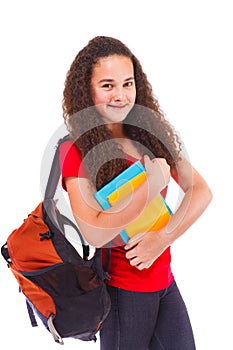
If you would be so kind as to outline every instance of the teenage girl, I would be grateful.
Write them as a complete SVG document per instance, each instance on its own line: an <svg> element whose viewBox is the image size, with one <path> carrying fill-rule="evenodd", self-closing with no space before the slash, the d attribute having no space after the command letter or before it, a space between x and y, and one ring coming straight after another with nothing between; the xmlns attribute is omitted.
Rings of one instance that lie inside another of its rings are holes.
<svg viewBox="0 0 233 350"><path fill-rule="evenodd" d="M136 218L154 197L160 193L165 197L169 182L171 176L177 183L184 194L182 201L167 225L156 232L143 232L133 238L125 245L112 245L109 272L111 279L107 282L112 304L111 310L100 331L101 350L195 350L194 338L187 310L175 281L171 268L170 245L194 223L205 210L212 198L211 192L206 182L183 155L181 141L171 125L165 118L139 61L123 43L111 37L100 36L92 39L76 56L67 74L64 91L63 108L65 121L73 141L68 141L60 146L60 158L63 187L67 191L74 216L83 235L90 244L96 247L103 247L103 260L105 259L106 245L110 242L116 242L120 231ZM94 193L137 160L141 160L144 164L148 179L134 191L132 195L106 211L102 209L93 197Z"/></svg>

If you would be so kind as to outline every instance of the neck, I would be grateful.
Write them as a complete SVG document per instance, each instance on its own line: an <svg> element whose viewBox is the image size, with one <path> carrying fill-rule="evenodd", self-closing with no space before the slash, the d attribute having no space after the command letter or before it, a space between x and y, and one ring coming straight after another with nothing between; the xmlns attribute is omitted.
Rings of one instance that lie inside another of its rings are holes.
<svg viewBox="0 0 233 350"><path fill-rule="evenodd" d="M126 137L123 130L123 125L120 123L115 123L113 124L109 124L108 127L110 129L113 134L114 138L124 138Z"/></svg>

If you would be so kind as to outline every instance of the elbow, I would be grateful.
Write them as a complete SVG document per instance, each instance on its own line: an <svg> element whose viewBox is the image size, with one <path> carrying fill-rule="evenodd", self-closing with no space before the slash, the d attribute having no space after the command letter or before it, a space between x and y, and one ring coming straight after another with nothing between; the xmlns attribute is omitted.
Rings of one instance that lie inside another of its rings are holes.
<svg viewBox="0 0 233 350"><path fill-rule="evenodd" d="M91 231L86 232L82 231L82 234L86 241L89 245L95 248L102 248L108 244L109 242L109 240L100 236L102 235L97 233L99 232L97 230L94 232L89 232Z"/></svg>
<svg viewBox="0 0 233 350"><path fill-rule="evenodd" d="M208 184L204 181L202 184L201 189L203 193L203 200L204 198L207 205L212 201L213 195L213 194Z"/></svg>
<svg viewBox="0 0 233 350"><path fill-rule="evenodd" d="M103 234L104 230L99 228L94 225L91 225L77 217L73 211L73 214L76 220L77 225L82 236L87 243L88 244L91 246L95 248L99 248L104 247L102 246L108 242L103 241Z"/></svg>
<svg viewBox="0 0 233 350"><path fill-rule="evenodd" d="M205 198L206 196L207 205L209 205L213 198L213 194L210 188L208 187L210 186L207 186L206 191L205 190L206 194Z"/></svg>
<svg viewBox="0 0 233 350"><path fill-rule="evenodd" d="M86 239L87 243L93 247L96 248L102 248L106 245L107 245L108 242L104 242L97 239Z"/></svg>
<svg viewBox="0 0 233 350"><path fill-rule="evenodd" d="M203 209L206 209L209 205L212 200L213 196L213 194L209 186L205 183L197 187L199 187L198 194L199 192L200 196Z"/></svg>
<svg viewBox="0 0 233 350"><path fill-rule="evenodd" d="M213 194L207 182L199 175L195 176L194 175L194 180L193 189L195 189L197 191L198 195L201 200L203 206L206 207L209 205L212 200L213 196Z"/></svg>
<svg viewBox="0 0 233 350"><path fill-rule="evenodd" d="M207 189L210 202L211 201L213 197L213 194L210 188L208 187Z"/></svg>
<svg viewBox="0 0 233 350"><path fill-rule="evenodd" d="M94 246L96 248L102 248L106 247L105 244L97 242L96 242Z"/></svg>

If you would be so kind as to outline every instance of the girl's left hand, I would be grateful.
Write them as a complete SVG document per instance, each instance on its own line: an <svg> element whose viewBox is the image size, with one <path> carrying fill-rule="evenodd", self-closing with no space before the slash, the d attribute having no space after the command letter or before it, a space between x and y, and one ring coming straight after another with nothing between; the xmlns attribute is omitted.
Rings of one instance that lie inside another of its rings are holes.
<svg viewBox="0 0 233 350"><path fill-rule="evenodd" d="M126 251L127 249L126 258L130 260L130 264L140 270L145 268L149 268L153 263L166 249L169 245L168 234L167 234L161 230L156 232L148 232L141 234L139 234L130 239L128 243L125 246Z"/></svg>

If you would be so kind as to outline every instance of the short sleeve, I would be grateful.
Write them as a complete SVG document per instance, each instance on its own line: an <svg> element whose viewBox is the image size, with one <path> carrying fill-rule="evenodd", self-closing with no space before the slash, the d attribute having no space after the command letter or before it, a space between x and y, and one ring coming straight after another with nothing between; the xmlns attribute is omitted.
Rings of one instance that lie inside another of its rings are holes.
<svg viewBox="0 0 233 350"><path fill-rule="evenodd" d="M82 177L87 178L87 174L83 165L81 156L80 152L76 146L75 144L70 141L65 141L67 142L62 143L59 148L59 159L62 178L62 186L65 191L67 189L66 188L64 180L66 177Z"/></svg>

